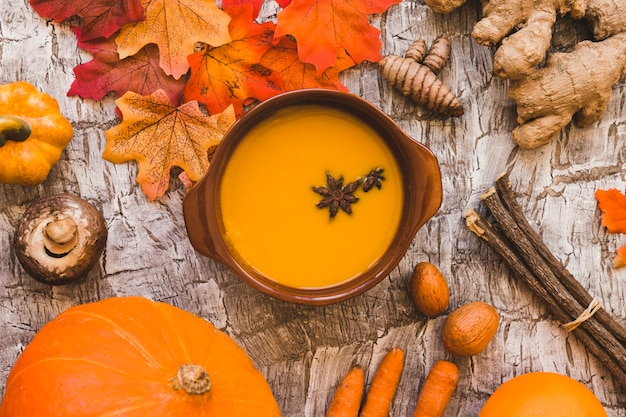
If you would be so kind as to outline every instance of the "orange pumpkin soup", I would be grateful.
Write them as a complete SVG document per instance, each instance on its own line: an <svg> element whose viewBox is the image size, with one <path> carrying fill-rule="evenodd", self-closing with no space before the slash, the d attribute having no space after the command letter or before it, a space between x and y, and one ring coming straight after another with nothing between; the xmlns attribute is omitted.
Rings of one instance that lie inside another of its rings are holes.
<svg viewBox="0 0 626 417"><path fill-rule="evenodd" d="M243 264L276 282L293 288L321 288L339 284L361 274L381 258L396 234L403 211L403 179L396 159L384 140L372 129L354 116L340 110L314 105L302 105L280 110L249 131L235 149L224 171L219 193L219 207L225 240L234 256Z"/></svg>

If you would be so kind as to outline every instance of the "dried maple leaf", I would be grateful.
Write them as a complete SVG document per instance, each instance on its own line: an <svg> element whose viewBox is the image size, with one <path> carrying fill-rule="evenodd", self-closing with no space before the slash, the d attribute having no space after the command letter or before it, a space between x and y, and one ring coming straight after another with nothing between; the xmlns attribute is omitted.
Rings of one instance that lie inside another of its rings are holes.
<svg viewBox="0 0 626 417"><path fill-rule="evenodd" d="M314 65L319 76L327 68L336 64L338 54L344 49L357 64L366 60L377 63L381 58L380 53L382 45L380 38L380 30L371 25L369 21L370 15L384 12L392 5L402 0L294 0L277 14L276 39L290 34L296 38L300 60Z"/></svg>
<svg viewBox="0 0 626 417"><path fill-rule="evenodd" d="M211 114L219 113L230 105L234 106L236 114L242 114L244 103L251 99L264 100L282 92L282 80L279 74L259 64L259 59L271 47L274 26L272 22L260 24L255 23L253 17L253 6L251 3L241 6L235 6L225 9L232 17L230 28L232 42L215 48L205 47L201 51L189 56L191 74L184 93L184 100L196 100L206 105Z"/></svg>
<svg viewBox="0 0 626 417"><path fill-rule="evenodd" d="M31 0L30 4L40 16L52 19L58 23L75 16L79 17L84 41L101 37L108 38L128 23L142 21L144 18L143 7L140 0L74 0L70 2L58 0Z"/></svg>
<svg viewBox="0 0 626 417"><path fill-rule="evenodd" d="M166 92L171 102L176 104L180 103L185 86L185 79L177 80L166 74L159 65L159 53L156 45L150 44L133 56L120 60L117 51L117 46L113 38L100 38L88 41L83 41L80 28L74 28L79 40L77 45L93 54L93 60L73 68L76 77L67 94L70 96L74 95L99 100L112 91L120 96L131 90L140 95L148 95L160 89Z"/></svg>
<svg viewBox="0 0 626 417"><path fill-rule="evenodd" d="M214 46L222 45L230 41L228 26L230 18L224 11L217 7L214 0L143 0L142 3L145 10L146 20L125 25L116 38L120 58L124 58L135 54L147 44L153 43L158 46L160 53L160 66L164 69L165 73L177 79L188 72L189 66L187 56L193 53L195 44L199 42Z"/></svg>
<svg viewBox="0 0 626 417"><path fill-rule="evenodd" d="M197 181L205 174L209 166L208 150L219 143L225 132L235 122L235 115L232 108L214 116L207 116L200 109L197 102L193 101L184 104L179 107L173 107L165 92L159 90L148 96L143 96L130 92L118 99L116 103L123 116L121 123L105 132L106 142L103 158L114 163L123 163L135 159L138 164L137 180L146 195L153 200L163 195L169 186L170 171L174 166L182 168L191 181Z"/></svg>
<svg viewBox="0 0 626 417"><path fill-rule="evenodd" d="M270 49L261 59L260 63L264 66L272 69L280 74L284 83L284 89L288 91L300 89L313 88L324 88L342 91L349 91L340 81L339 76L340 72L355 65L355 62L344 52L340 52L338 56L336 65L327 69L320 75L318 75L313 65L301 61L298 56L297 45L287 37L280 40L279 44Z"/></svg>
<svg viewBox="0 0 626 417"><path fill-rule="evenodd" d="M598 202L598 206L602 213L602 219L601 224L607 228L610 233L626 233L626 196L617 189L609 189L607 190L596 190L595 197Z"/></svg>

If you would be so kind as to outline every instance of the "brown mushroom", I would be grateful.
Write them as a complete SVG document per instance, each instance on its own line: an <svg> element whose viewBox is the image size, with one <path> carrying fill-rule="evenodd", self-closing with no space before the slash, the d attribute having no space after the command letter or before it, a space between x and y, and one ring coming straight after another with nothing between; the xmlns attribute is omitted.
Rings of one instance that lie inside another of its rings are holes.
<svg viewBox="0 0 626 417"><path fill-rule="evenodd" d="M106 222L101 213L93 205L82 199L70 194L60 194L34 202L22 216L17 226L14 244L16 255L25 271L38 281L54 285L66 284L86 275L97 262L105 247L108 234Z"/></svg>

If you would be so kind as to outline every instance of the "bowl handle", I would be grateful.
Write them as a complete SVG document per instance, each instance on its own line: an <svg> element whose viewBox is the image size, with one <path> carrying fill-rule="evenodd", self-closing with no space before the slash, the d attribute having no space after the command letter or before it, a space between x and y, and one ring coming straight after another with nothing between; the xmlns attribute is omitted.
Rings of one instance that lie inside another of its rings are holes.
<svg viewBox="0 0 626 417"><path fill-rule="evenodd" d="M188 190L183 200L183 215L188 237L194 249L201 254L229 266L232 264L229 260L228 250L223 241L217 220L216 211L216 201L214 189L210 187L211 181L207 180L208 174Z"/></svg>
<svg viewBox="0 0 626 417"><path fill-rule="evenodd" d="M414 214L412 223L408 226L416 232L431 218L436 214L442 204L443 194L440 168L436 157L429 148L409 137L410 141L405 141L405 150L407 154L409 162L409 167L415 167L414 169L410 169L411 181L415 188L408 191L421 197L412 201L410 209Z"/></svg>

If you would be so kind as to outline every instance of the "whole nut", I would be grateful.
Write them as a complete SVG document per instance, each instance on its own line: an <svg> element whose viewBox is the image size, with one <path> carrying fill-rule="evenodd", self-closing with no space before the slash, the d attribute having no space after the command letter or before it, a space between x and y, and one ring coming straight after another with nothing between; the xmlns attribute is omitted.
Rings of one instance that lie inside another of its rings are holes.
<svg viewBox="0 0 626 417"><path fill-rule="evenodd" d="M464 305L458 308L447 317L442 329L442 339L444 347L454 355L463 357L475 355L483 351L494 336L499 326L499 315L496 309L492 306L484 302L476 301Z"/></svg>
<svg viewBox="0 0 626 417"><path fill-rule="evenodd" d="M435 317L443 313L447 309L450 297L448 283L443 275L436 266L428 262L420 262L415 266L411 281L411 292L412 298L418 310L423 314L431 318Z"/></svg>

